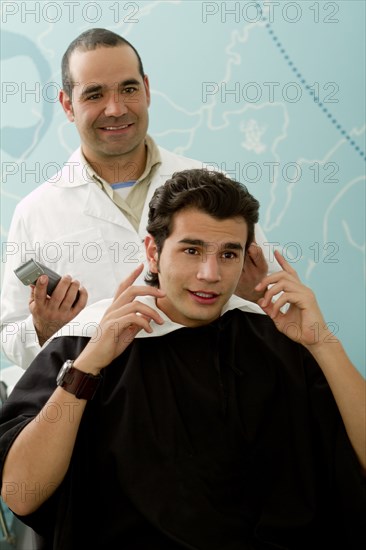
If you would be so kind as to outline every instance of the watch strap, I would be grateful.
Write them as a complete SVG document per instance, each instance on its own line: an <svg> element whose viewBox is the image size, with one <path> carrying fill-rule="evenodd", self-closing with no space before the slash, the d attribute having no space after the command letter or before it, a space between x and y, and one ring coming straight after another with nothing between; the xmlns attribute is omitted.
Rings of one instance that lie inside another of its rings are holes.
<svg viewBox="0 0 366 550"><path fill-rule="evenodd" d="M67 368L64 375L56 383L65 390L74 395L78 398L81 399L91 400L94 396L102 378L102 374L94 375L79 370L73 366L73 361L69 360L67 362Z"/></svg>

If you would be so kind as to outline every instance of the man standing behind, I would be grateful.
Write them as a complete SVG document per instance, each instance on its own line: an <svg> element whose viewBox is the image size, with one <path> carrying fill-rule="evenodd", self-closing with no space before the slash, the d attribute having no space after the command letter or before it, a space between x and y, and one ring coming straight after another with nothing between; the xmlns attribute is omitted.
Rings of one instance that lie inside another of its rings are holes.
<svg viewBox="0 0 366 550"><path fill-rule="evenodd" d="M174 171L202 167L201 162L179 156L157 146L147 134L150 99L149 81L137 51L130 43L118 35L105 29L92 29L83 33L70 44L62 59L63 88L60 94L60 101L68 119L75 124L80 137L80 148L74 153L61 171L22 200L17 207L10 227L8 243L17 243L20 252L6 254L2 298L2 348L12 362L26 368L46 341L61 327L72 320L86 305L112 296L119 283L143 257L142 245L146 230L148 203L154 192ZM52 296L47 298L47 277L40 277L30 295L13 273L14 269L32 256L21 251L33 251L36 259L44 263L63 276ZM269 269L260 248L254 244L248 250L245 267L238 286L238 294L249 300L256 300L260 295L253 289ZM260 245L264 238L258 225L256 231L256 242ZM79 290L80 296L75 304L75 299Z"/></svg>
<svg viewBox="0 0 366 550"><path fill-rule="evenodd" d="M4 407L0 432L0 459L3 497L11 509L49 541L47 547L59 550L117 548L128 550L256 550L273 549L302 550L332 548L355 550L365 543L364 521L365 423L365 382L349 360L340 342L328 331L313 292L302 284L291 266L276 252L282 271L267 276L256 288L265 295L260 302L266 316L248 311L252 305L232 296L242 272L246 247L252 241L259 204L242 185L208 170L190 170L177 173L156 191L150 205L146 253L150 271L145 285L133 285L141 272L141 265L126 279L102 319L96 338L56 337L42 351L18 383ZM284 314L279 309L286 303L291 305ZM272 297L281 291L281 296L273 305ZM98 517L91 526L89 517Z"/></svg>

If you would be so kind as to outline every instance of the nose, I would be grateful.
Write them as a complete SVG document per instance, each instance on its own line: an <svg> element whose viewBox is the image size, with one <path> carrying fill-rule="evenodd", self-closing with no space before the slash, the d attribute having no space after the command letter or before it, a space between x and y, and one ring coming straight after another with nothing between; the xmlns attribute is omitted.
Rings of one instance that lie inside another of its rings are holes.
<svg viewBox="0 0 366 550"><path fill-rule="evenodd" d="M206 281L211 283L221 281L221 272L220 268L219 261L216 255L206 254L202 256L202 260L199 264L197 275L197 279Z"/></svg>
<svg viewBox="0 0 366 550"><path fill-rule="evenodd" d="M105 115L109 117L119 117L127 113L128 109L125 104L124 100L121 94L115 92L115 90L108 95L106 99L105 111Z"/></svg>

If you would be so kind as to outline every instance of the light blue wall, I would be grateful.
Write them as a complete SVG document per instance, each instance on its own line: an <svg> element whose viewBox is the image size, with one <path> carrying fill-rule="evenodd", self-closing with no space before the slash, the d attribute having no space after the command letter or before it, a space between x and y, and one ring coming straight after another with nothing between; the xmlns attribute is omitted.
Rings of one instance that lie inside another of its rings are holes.
<svg viewBox="0 0 366 550"><path fill-rule="evenodd" d="M365 7L364 1L232 2L166 1L148 2L47 2L2 2L2 96L1 107L3 180L1 197L2 239L6 240L12 213L17 202L61 166L78 143L77 131L67 121L56 99L60 84L60 59L69 42L82 31L95 26L108 28L121 34L133 43L140 53L152 87L152 99L150 133L161 145L185 155L218 165L248 186L261 202L261 223L268 239L284 252L304 280L316 293L325 315L360 371L364 373L365 335Z"/></svg>

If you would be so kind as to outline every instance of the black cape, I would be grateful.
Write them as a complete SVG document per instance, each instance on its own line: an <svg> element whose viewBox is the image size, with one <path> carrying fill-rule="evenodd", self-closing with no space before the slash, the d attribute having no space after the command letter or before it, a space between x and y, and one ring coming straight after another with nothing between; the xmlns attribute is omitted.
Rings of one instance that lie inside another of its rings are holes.
<svg viewBox="0 0 366 550"><path fill-rule="evenodd" d="M215 322L199 328L182 328L160 337L135 339L125 352L103 371L103 381L94 399L87 404L68 473L56 493L33 514L19 518L45 538L45 548L59 550L176 550L180 549L215 550L263 550L267 549L318 550L340 548L347 550L365 547L364 513L366 504L365 483L330 390L320 369L306 349L280 334L268 317L234 309ZM12 441L20 431L40 410L56 387L55 378L64 360L77 357L89 339L81 337L59 337L50 342L23 375L5 404L1 416L0 458L1 468Z"/></svg>

